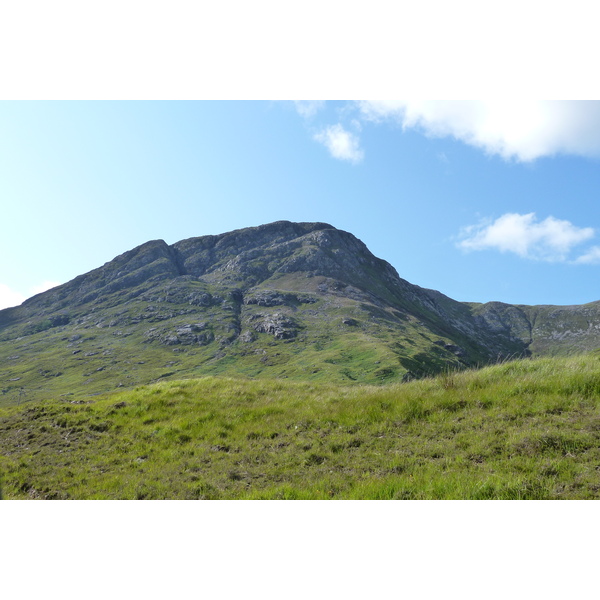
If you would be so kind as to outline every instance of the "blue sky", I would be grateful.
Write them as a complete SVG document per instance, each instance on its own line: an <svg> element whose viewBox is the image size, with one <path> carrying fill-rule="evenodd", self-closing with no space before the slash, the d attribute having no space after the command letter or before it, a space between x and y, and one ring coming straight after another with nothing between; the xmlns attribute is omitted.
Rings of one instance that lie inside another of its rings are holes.
<svg viewBox="0 0 600 600"><path fill-rule="evenodd" d="M280 220L327 222L360 238L375 255L392 263L401 277L419 286L433 288L459 301L498 301L527 304L578 304L599 300L600 238L600 102L351 102L225 101L33 102L5 101L0 103L0 174L1 222L0 307L11 306L52 284L63 283L148 240L161 238L169 242Z"/></svg>

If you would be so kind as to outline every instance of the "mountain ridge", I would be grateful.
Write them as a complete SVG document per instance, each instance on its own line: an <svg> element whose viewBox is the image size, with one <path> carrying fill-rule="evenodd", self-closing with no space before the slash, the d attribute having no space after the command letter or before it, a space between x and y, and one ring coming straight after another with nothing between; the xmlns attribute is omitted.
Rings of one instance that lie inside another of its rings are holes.
<svg viewBox="0 0 600 600"><path fill-rule="evenodd" d="M479 366L511 357L570 353L600 348L600 301L578 306L526 305L458 302L435 290L423 288L403 280L391 264L374 256L363 242L350 233L321 222L301 223L281 221L209 236L192 237L169 245L163 240L151 240L66 283L26 300L21 306L0 310L0 400L60 393L89 394L174 376L185 377L213 374L350 381L373 383L424 376L446 369Z"/></svg>

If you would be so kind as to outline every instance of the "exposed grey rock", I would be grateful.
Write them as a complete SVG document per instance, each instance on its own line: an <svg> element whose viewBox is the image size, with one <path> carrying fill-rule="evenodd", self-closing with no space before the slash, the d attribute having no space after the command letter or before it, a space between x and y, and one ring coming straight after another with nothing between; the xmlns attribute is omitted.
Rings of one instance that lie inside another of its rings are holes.
<svg viewBox="0 0 600 600"><path fill-rule="evenodd" d="M215 338L213 331L207 327L207 323L203 322L181 325L172 330L163 330L156 328L152 328L146 331L145 334L149 341L156 340L165 345L206 345L212 342Z"/></svg>
<svg viewBox="0 0 600 600"><path fill-rule="evenodd" d="M297 326L294 320L280 313L267 314L269 315L262 314L254 315L252 325L256 331L273 335L277 339L289 339L295 337L297 333Z"/></svg>
<svg viewBox="0 0 600 600"><path fill-rule="evenodd" d="M462 357L466 357L467 355L466 351L462 348L456 345L452 344L444 344L444 348L457 356Z"/></svg>
<svg viewBox="0 0 600 600"><path fill-rule="evenodd" d="M241 341L245 343L250 343L256 340L256 336L252 331L248 330L244 332L239 336L240 341Z"/></svg>
<svg viewBox="0 0 600 600"><path fill-rule="evenodd" d="M205 293L198 293L194 294L190 294L186 297L190 305L207 307L217 303L211 294Z"/></svg>
<svg viewBox="0 0 600 600"><path fill-rule="evenodd" d="M267 291L254 292L256 293L244 297L244 303L247 305L255 304L259 306L266 306L268 307L282 305L286 303L286 296L274 291L265 290ZM291 298L296 299L289 295L287 297L288 302Z"/></svg>

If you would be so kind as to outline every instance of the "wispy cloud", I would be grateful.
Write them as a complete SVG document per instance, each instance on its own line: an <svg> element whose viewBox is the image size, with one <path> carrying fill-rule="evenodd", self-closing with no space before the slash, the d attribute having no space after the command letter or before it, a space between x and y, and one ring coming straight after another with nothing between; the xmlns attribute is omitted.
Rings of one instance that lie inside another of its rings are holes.
<svg viewBox="0 0 600 600"><path fill-rule="evenodd" d="M4 284L0 284L0 309L16 306L20 305L26 298L25 296L16 291L12 289L8 286Z"/></svg>
<svg viewBox="0 0 600 600"><path fill-rule="evenodd" d="M560 153L587 156L600 156L600 101L437 101L403 100L399 101L367 101L357 103L364 119L377 122L390 121L400 123L403 128L414 128L422 130L426 135L437 137L451 136L473 146L478 147L491 154L497 154L506 159L515 159L521 161L531 161L541 157Z"/></svg>
<svg viewBox="0 0 600 600"><path fill-rule="evenodd" d="M456 245L465 250L485 250L492 249L516 254L523 258L553 262L565 262L574 247L594 237L595 233L593 228L588 227L580 228L565 220L560 220L550 216L541 221L537 221L535 213L522 214L508 213L491 222L489 220L462 229L460 236L462 240ZM592 255L588 261L583 259L586 254L573 262L592 262Z"/></svg>
<svg viewBox="0 0 600 600"><path fill-rule="evenodd" d="M600 264L600 246L594 246L590 248L585 253L573 261L576 264Z"/></svg>
<svg viewBox="0 0 600 600"><path fill-rule="evenodd" d="M361 148L358 136L344 129L340 123L328 127L314 135L314 139L325 146L333 157L354 163L358 163L363 160L364 154Z"/></svg>
<svg viewBox="0 0 600 600"><path fill-rule="evenodd" d="M303 100L301 101L294 101L294 103L296 110L303 118L308 119L313 117L321 110L325 107L325 101L309 100Z"/></svg>
<svg viewBox="0 0 600 600"><path fill-rule="evenodd" d="M29 289L28 295L25 295L15 290L4 284L0 284L0 310L6 308L18 306L24 302L28 298L34 295L41 293L59 285L59 283L54 281L46 281Z"/></svg>

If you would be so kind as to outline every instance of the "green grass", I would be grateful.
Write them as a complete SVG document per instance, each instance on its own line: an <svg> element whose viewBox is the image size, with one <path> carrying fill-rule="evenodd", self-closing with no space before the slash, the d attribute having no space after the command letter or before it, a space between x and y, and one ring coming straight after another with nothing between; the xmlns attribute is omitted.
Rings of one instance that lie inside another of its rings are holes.
<svg viewBox="0 0 600 600"><path fill-rule="evenodd" d="M0 467L3 498L236 499L583 499L600 497L600 356L591 354L569 358L515 361L475 371L447 372L435 378L382 386L332 384L275 380L249 380L214 377L165 382L92 398L64 397L0 408Z"/></svg>

